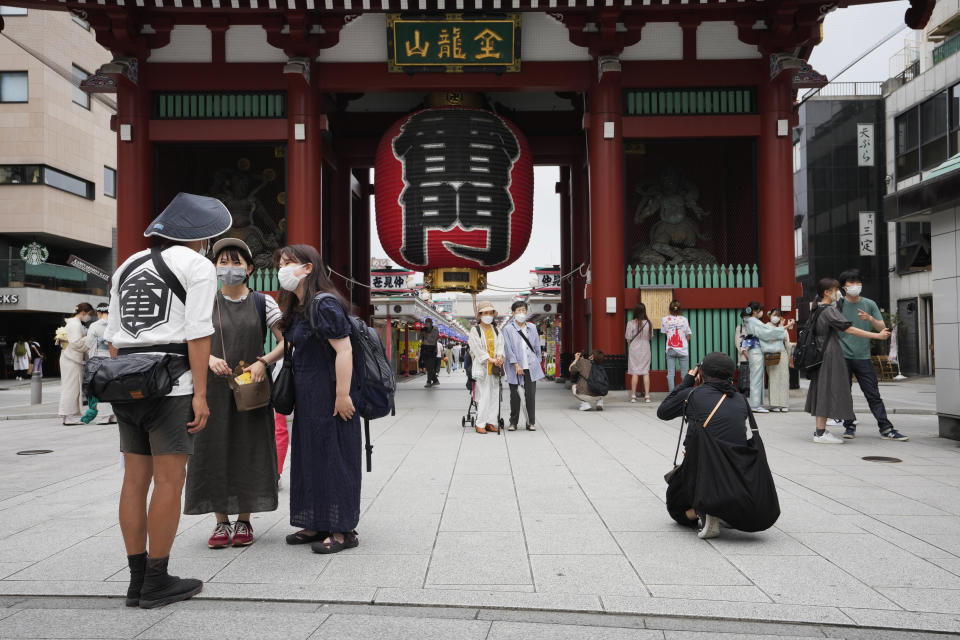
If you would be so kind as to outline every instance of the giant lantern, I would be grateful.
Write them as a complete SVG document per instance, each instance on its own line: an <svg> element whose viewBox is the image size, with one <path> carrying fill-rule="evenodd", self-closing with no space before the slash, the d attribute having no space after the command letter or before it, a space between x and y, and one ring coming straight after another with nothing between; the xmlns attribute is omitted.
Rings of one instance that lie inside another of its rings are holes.
<svg viewBox="0 0 960 640"><path fill-rule="evenodd" d="M434 291L480 291L486 287L486 273L509 266L525 251L531 233L533 173L532 157L527 141L515 125L489 110L453 104L423 109L406 116L391 126L379 143L375 163L377 229L383 249L399 265L425 273L425 287ZM460 94L452 92L446 96L458 101Z"/></svg>

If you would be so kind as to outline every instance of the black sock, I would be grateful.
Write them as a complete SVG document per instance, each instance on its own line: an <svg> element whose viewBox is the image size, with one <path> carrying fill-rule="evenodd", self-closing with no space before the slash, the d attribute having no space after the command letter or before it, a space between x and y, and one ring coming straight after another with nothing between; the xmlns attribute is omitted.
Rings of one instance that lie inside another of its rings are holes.
<svg viewBox="0 0 960 640"><path fill-rule="evenodd" d="M815 431L815 435L818 436L823 436L826 431L825 427L824 429L816 429Z"/></svg>

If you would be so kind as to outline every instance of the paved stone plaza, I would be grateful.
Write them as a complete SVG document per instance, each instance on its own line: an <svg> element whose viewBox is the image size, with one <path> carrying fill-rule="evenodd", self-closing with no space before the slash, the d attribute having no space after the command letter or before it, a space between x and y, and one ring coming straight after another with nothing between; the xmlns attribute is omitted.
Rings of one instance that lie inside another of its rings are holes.
<svg viewBox="0 0 960 640"><path fill-rule="evenodd" d="M811 443L812 419L801 412L803 396L793 396L793 413L757 416L776 477L783 514L774 529L757 535L729 532L709 542L673 524L665 512L663 473L670 468L679 424L658 422L654 405L626 403L624 392L614 392L603 413L581 412L563 386L542 382L538 394L539 431L480 436L459 426L468 399L461 375L441 376L442 386L425 391L419 378L400 385L397 416L374 422L374 471L364 476L360 547L328 558L282 542L288 532L285 489L279 511L252 517L258 541L246 549L208 550L213 517L183 517L170 571L206 580L204 592L194 601L151 612L125 611L119 598L128 574L115 513L121 473L115 425L65 427L49 415L57 384L45 385L45 404L31 409L26 386L0 392L0 446L0 637L201 638L241 632L250 637L585 638L707 638L720 634L819 637L907 637L897 631L960 632L960 455L957 443L938 438L931 380L882 385L895 425L912 439L907 443L882 441L858 391L854 400L862 419L858 439L837 447ZM866 462L863 456L897 456L898 464ZM53 449L47 455L15 456L24 449Z"/></svg>

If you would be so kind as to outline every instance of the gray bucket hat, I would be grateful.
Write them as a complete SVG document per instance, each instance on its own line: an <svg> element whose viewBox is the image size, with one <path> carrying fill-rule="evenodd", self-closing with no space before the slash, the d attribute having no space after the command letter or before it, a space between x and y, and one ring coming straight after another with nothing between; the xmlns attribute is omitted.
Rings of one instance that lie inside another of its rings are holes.
<svg viewBox="0 0 960 640"><path fill-rule="evenodd" d="M157 236L177 241L192 241L208 239L221 235L231 228L232 217L223 203L215 198L181 192L177 194L159 216L149 225L144 233L144 237Z"/></svg>

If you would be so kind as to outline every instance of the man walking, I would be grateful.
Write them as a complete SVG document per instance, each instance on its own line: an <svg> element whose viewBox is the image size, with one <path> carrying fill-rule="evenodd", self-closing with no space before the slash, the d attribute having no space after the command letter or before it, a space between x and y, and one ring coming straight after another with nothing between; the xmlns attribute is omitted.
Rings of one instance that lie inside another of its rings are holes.
<svg viewBox="0 0 960 640"><path fill-rule="evenodd" d="M174 382L168 395L114 404L125 466L119 505L119 522L131 574L125 605L151 609L189 598L202 591L202 581L171 576L167 571L170 552L178 527L187 462L194 449L194 435L205 427L209 414L205 393L213 329L212 314L218 284L213 263L205 257L211 239L229 230L233 221L227 208L215 198L179 193L145 231L147 237L155 236L155 248L134 254L121 265L112 281L108 325L104 336L112 355L121 360L137 354L133 362L154 359L153 368L164 367ZM147 497L152 483L153 489L148 508Z"/></svg>
<svg viewBox="0 0 960 640"><path fill-rule="evenodd" d="M423 388L427 388L439 384L438 374L439 370L439 359L438 348L439 332L438 328L434 326L432 318L427 317L424 322L424 325L420 332L421 344L421 358L426 369L427 381Z"/></svg>
<svg viewBox="0 0 960 640"><path fill-rule="evenodd" d="M841 332L839 336L848 372L849 381L852 385L852 376L856 376L859 385L877 422L881 437L887 439L898 441L908 441L909 437L898 432L888 419L884 404L880 396L877 377L870 359L870 340ZM861 296L862 288L862 278L859 270L851 269L840 274L839 282L846 295L842 302L841 312L855 327L868 331L881 331L886 328L879 309L874 300ZM853 439L856 435L856 420L847 420L842 423L845 428L843 439Z"/></svg>
<svg viewBox="0 0 960 640"><path fill-rule="evenodd" d="M519 419L520 406L519 385L523 386L527 420L526 430L536 431L535 410L536 382L545 377L541 364L541 350L539 334L536 327L526 322L527 316L527 305L521 301L515 301L512 306L513 317L503 329L505 343L506 373L510 391L510 419L507 429L511 431L516 430Z"/></svg>

